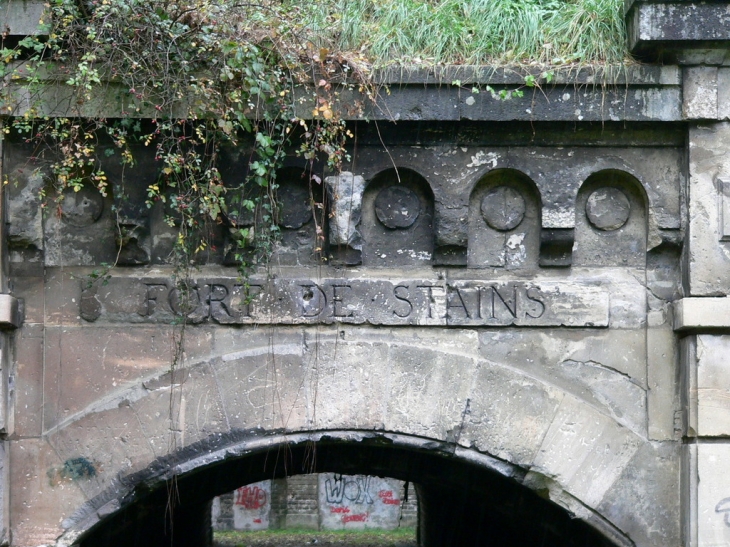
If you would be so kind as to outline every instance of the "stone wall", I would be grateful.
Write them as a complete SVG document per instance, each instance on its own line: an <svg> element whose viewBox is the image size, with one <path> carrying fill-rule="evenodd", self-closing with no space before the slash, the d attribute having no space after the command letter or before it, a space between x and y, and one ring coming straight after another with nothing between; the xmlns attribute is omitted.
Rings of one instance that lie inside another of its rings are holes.
<svg viewBox="0 0 730 547"><path fill-rule="evenodd" d="M102 160L114 191L104 196L88 187L43 211L38 193L46 185L47 163L21 137L11 134L1 142L5 200L0 275L0 403L0 496L3 541L22 547L45 545L139 545L132 528L165 542L163 520L171 484L179 498L176 547L206 527L207 501L245 483L250 489L218 500L218 522L235 526L235 503L260 511L263 494L271 505L268 514L249 515L249 526L322 526L324 511L343 525L362 524L368 499L347 507L335 500L342 478L296 475L308 472L390 476L419 485L420 536L427 547L494 542L510 547L538 543L643 547L716 547L730 544L730 480L723 467L730 458L730 402L727 356L730 349L730 71L727 2L629 0L625 8L632 51L654 65L633 66L607 80L599 69L557 71L551 85L506 102L468 91L472 85L515 90L525 78L511 71L466 67L381 72L376 77L389 87L366 117L346 120L358 139L342 174L319 169L317 191L326 209L324 254L314 252L317 227L302 199L305 163L292 152L280 174L281 198L294 204L268 268L255 271L246 290L234 267L226 225L212 226L215 243L192 276L192 309L181 309L168 258L175 232L164 220L164 206L144 207L144 186L157 178L154 153L139 147L140 163L125 179L109 157ZM221 156L221 177L232 182L248 170L248 143ZM42 11L39 1L15 5L8 31L21 36ZM172 372L171 341L183 316L187 320L184 358ZM119 265L104 283L91 282L104 263ZM137 239L117 243L119 227L136 226ZM396 506L380 486L372 502Z"/></svg>
<svg viewBox="0 0 730 547"><path fill-rule="evenodd" d="M142 497L135 488L162 489L168 473L219 477L189 489L188 496L219 495L240 485L293 473L286 469L260 476L271 462L286 461L288 435L305 435L316 446L334 438L357 444L390 435L383 446L410 446L415 455L441 454L464 467L447 477L390 459L384 469L379 459L337 459L316 471L390 476L417 484L433 528L428 533L493 533L454 524L487 516L508 542L555 533L555 542L578 532L549 523L571 514L618 545L665 546L680 542L678 482L681 434L674 416L679 408L671 303L679 295L684 173L682 140L662 127L628 127L616 134L596 126L588 136L548 124L533 128L541 140L510 144L512 125L490 125L490 131L461 134L462 124L410 124L411 134L401 135L404 123L380 128L380 138L366 123L358 124L357 171L321 175L329 196L327 263L312 254L314 221L308 216L298 228L284 227L269 269L255 272L249 280L250 295L225 256L225 228L216 226L221 244L193 274L191 309L181 310L168 259L171 239L161 206L135 209L149 232L138 243L145 260L113 271L103 282L89 283L88 275L119 252L114 236L117 219L111 196L74 196L92 203L82 223L73 211L46 218L38 208L22 207L24 190L38 183L36 174L23 168L30 152L25 143L9 139L4 146L4 164L12 175L15 225L9 260L16 295L24 299L25 321L16 336L15 405L29 411L16 412L11 456L23 472L13 473L15 537L20 545L47 543L87 530L94 522L124 514L113 508ZM300 511L273 514L284 525L319 526L314 489L309 497L287 489L287 504L299 504ZM273 437L280 439L262 465L218 475L225 462L259 453ZM181 314L187 318L184 364L170 373L171 345ZM509 478L497 497L479 495L494 474ZM232 177L246 169L243 153L230 157L222 176ZM562 512L556 515L537 509L545 498ZM635 522L635 505L645 506L642 523ZM364 509L335 515L362 518ZM280 500L284 495L273 486L267 495Z"/></svg>
<svg viewBox="0 0 730 547"><path fill-rule="evenodd" d="M263 482L242 487L234 492L215 498L213 508L213 525L216 530L242 530L304 528L318 530L356 529L362 528L387 530L402 527L415 527L417 522L417 499L412 484L409 488L408 500L404 499L405 483L392 479L362 476L346 476L331 474L310 474Z"/></svg>

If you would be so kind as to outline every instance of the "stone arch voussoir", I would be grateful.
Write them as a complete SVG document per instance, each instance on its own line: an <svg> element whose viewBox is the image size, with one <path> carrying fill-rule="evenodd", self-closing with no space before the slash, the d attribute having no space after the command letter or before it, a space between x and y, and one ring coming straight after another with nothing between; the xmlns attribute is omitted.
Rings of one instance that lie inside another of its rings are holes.
<svg viewBox="0 0 730 547"><path fill-rule="evenodd" d="M325 333L291 328L262 345L232 350L173 372L152 377L94 405L59 425L45 437L60 461L82 458L94 465L94 472L79 478L69 505L76 505L76 511L62 515L64 531L58 545L68 544L104 519L176 475L182 477L248 454L331 438L346 442L385 442L449 455L491 470L541 494L598 529L616 545L631 545L619 527L601 515L599 508L609 492L623 480L622 473L646 440L594 401L583 399L563 387L504 363L494 362L480 354L477 333L447 328L428 340L394 329L381 337L340 326ZM381 363L381 370L361 366L363 362ZM315 366L311 360L314 345L318 358ZM172 399L174 415L171 421L168 413Z"/></svg>

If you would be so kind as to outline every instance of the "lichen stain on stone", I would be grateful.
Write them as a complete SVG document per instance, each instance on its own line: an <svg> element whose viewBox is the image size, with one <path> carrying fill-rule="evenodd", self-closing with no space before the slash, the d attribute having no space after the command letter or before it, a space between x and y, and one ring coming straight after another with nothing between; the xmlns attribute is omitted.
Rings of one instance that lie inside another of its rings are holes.
<svg viewBox="0 0 730 547"><path fill-rule="evenodd" d="M466 166L469 167L478 167L484 165L488 165L492 168L496 168L500 155L494 152L486 153L480 150L477 154L471 157L472 162Z"/></svg>
<svg viewBox="0 0 730 547"><path fill-rule="evenodd" d="M91 461L84 457L69 458L65 461L62 467L51 467L47 472L50 485L54 487L64 482L77 481L84 479L90 479L96 477L98 472L98 463Z"/></svg>

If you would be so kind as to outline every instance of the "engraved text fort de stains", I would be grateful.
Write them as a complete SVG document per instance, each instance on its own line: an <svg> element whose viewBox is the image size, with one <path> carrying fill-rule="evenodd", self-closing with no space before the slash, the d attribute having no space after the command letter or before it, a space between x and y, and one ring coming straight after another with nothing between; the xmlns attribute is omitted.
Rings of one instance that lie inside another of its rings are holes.
<svg viewBox="0 0 730 547"><path fill-rule="evenodd" d="M608 292L600 287L558 284L554 281L543 282L464 280L452 281L360 279L291 279L251 280L245 284L234 278L215 278L199 279L185 288L174 285L167 279L112 278L107 285L83 289L81 301L81 317L87 321L134 322L167 322L184 317L191 323L209 322L226 325L263 324L321 324L338 323L392 325L474 326L557 326L604 327L608 325Z"/></svg>

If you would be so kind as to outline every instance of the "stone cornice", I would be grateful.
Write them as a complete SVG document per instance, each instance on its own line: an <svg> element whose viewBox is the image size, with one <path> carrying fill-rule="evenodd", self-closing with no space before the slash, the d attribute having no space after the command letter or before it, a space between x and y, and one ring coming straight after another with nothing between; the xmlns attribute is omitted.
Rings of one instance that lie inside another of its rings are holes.
<svg viewBox="0 0 730 547"><path fill-rule="evenodd" d="M644 60L684 64L709 64L722 65L730 63L730 4L726 1L705 2L682 0L626 0L625 9L629 50Z"/></svg>

